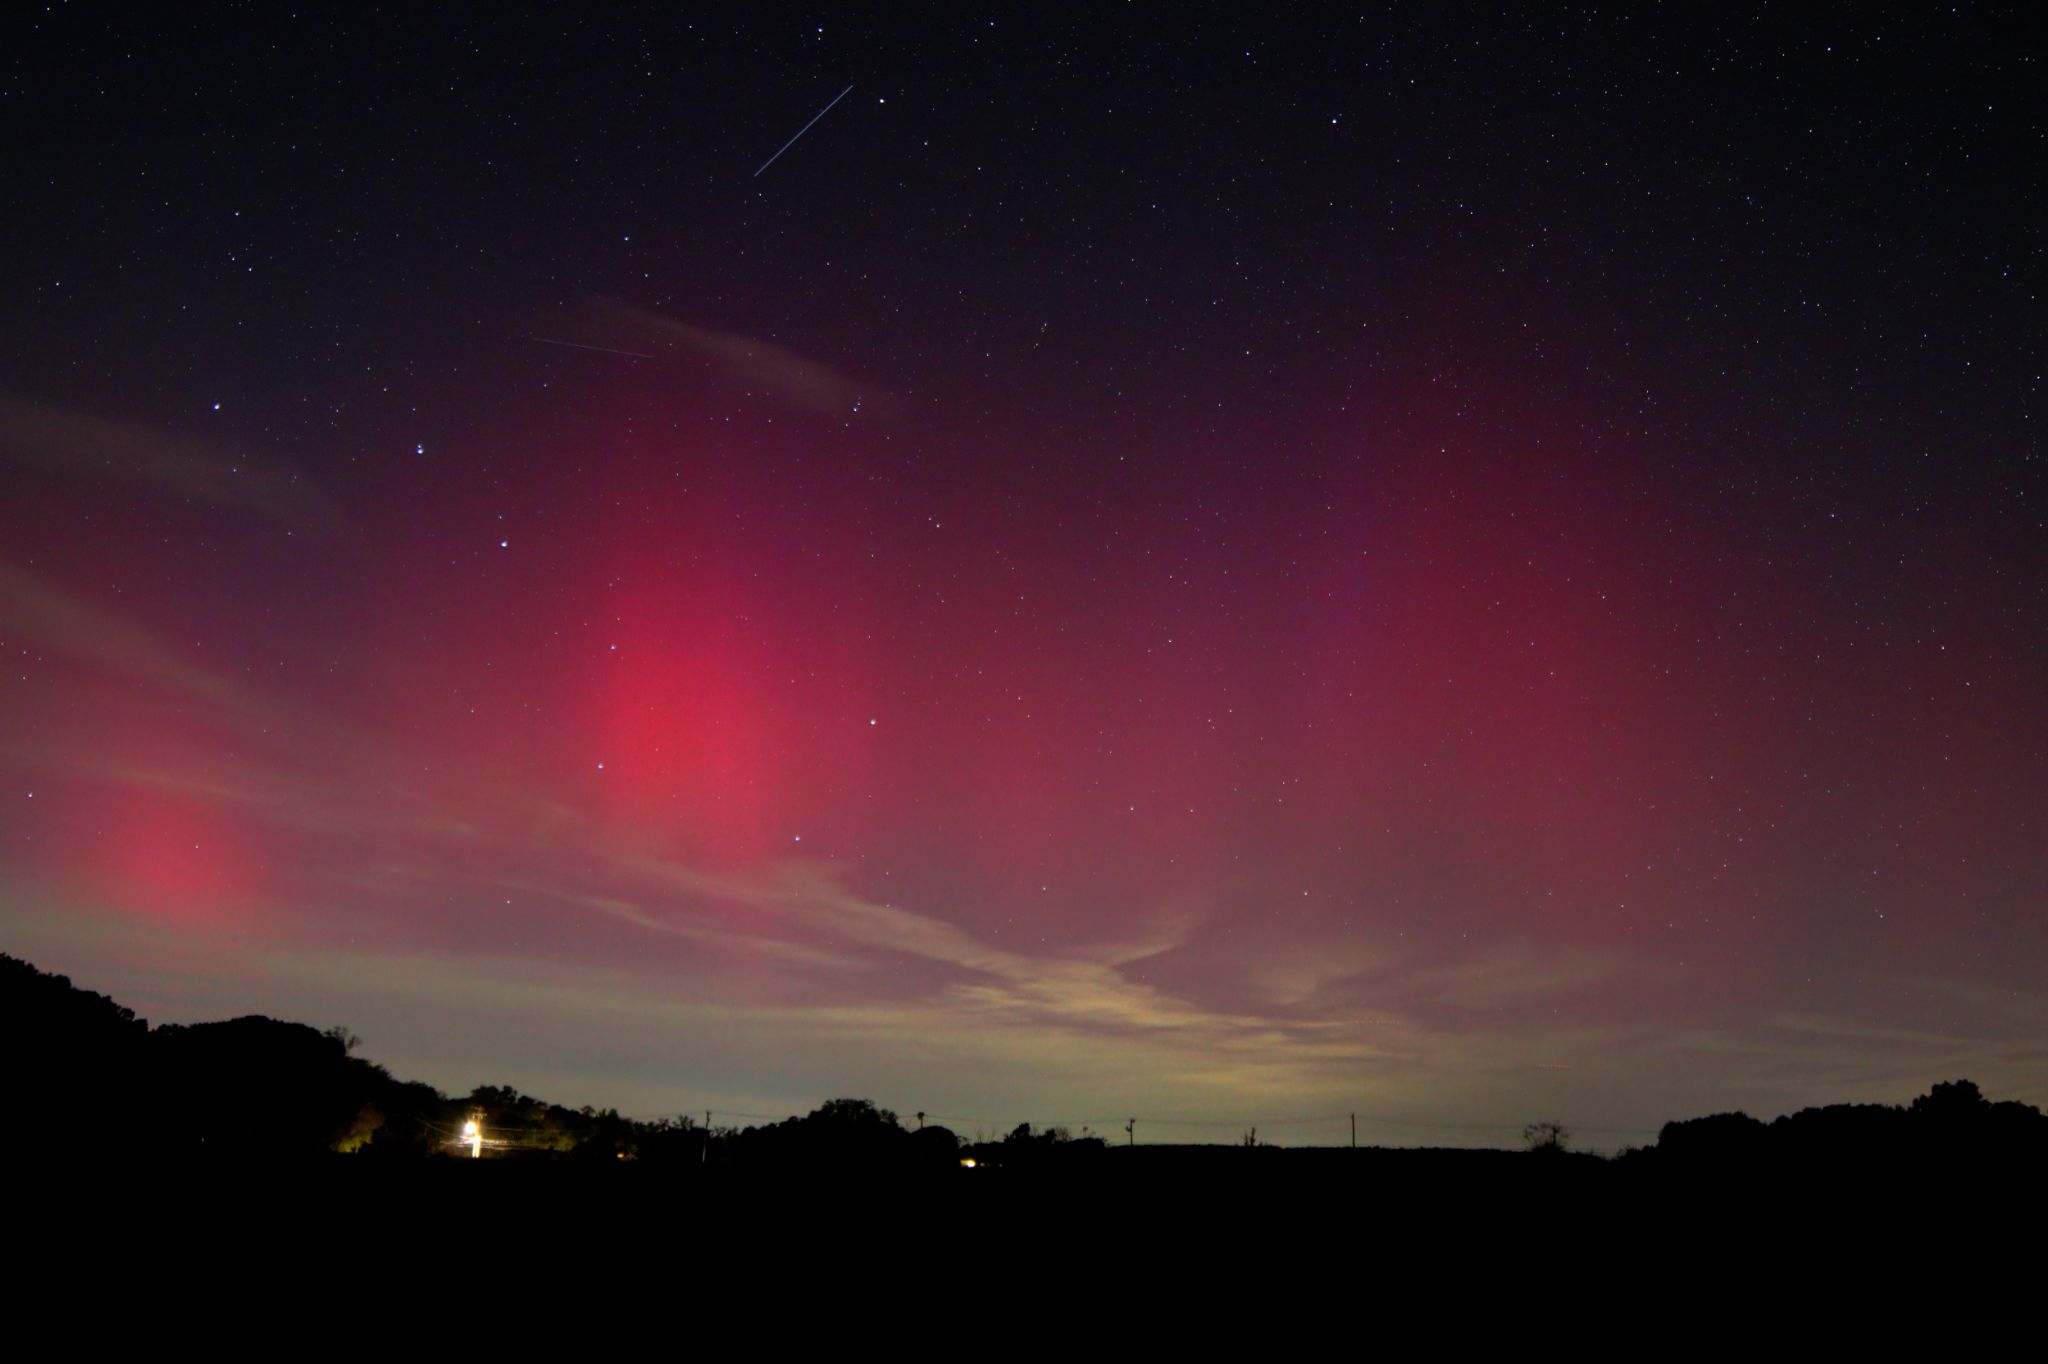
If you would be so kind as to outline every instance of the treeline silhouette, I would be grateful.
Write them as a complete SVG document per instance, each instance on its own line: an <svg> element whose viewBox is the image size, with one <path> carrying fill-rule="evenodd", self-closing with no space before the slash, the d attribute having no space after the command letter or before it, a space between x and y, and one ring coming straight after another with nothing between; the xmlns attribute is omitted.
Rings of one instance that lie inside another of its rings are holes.
<svg viewBox="0 0 2048 1364"><path fill-rule="evenodd" d="M864 1099L834 1099L805 1116L740 1128L708 1126L688 1117L640 1121L607 1109L565 1107L495 1085L453 1097L354 1054L357 1039L348 1032L254 1016L200 1024L151 1026L130 1008L0 953L0 1032L15 1120L0 1125L0 1152L14 1157L139 1161L191 1160L272 1163L343 1153L372 1162L486 1156L499 1161L642 1162L678 1167L893 1166L953 1170L977 1148L941 1125L911 1127ZM1102 1148L1103 1142L1020 1128L999 1145L1008 1164L1031 1164Z"/></svg>
<svg viewBox="0 0 2048 1364"><path fill-rule="evenodd" d="M532 1165L661 1167L677 1171L1037 1171L1081 1175L1145 1171L1173 1178L1258 1170L1320 1177L1367 1154L1384 1164L1391 1157L1478 1183L1544 1178L1569 1185L1863 1180L1951 1172L2038 1177L2048 1148L2048 1117L2029 1104L1987 1101L1967 1079L1940 1083L1905 1107L1864 1104L1810 1108L1766 1122L1737 1112L1666 1123L1654 1144L1604 1159L1568 1150L1569 1132L1554 1123L1531 1124L1523 1151L1392 1151L1259 1146L1139 1146L1023 1124L999 1138L968 1142L941 1124L910 1123L864 1099L834 1099L803 1116L742 1127L716 1127L685 1117L647 1121L593 1108L565 1108L495 1085L452 1097L353 1054L358 1040L347 1032L253 1016L203 1024L150 1026L130 1009L13 957L0 954L0 1026L12 1118L0 1127L0 1153L18 1160L264 1165L350 1156L353 1167L484 1158Z"/></svg>

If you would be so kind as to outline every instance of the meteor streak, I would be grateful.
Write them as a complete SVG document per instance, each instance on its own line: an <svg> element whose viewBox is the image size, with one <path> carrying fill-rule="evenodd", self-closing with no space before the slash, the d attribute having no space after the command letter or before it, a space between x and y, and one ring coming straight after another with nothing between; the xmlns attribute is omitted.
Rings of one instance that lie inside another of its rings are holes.
<svg viewBox="0 0 2048 1364"><path fill-rule="evenodd" d="M758 178L769 166L800 138L853 88L851 84L843 90L787 142L754 172L754 178Z"/></svg>
<svg viewBox="0 0 2048 1364"><path fill-rule="evenodd" d="M532 336L527 339L540 343L624 356L641 360L655 360L654 356L647 354L577 342Z"/></svg>

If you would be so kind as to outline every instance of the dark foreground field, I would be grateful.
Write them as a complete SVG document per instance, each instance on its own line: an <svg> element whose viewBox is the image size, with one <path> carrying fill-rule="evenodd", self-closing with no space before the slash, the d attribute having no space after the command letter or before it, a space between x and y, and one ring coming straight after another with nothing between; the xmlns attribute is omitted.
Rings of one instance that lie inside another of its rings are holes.
<svg viewBox="0 0 2048 1364"><path fill-rule="evenodd" d="M841 1168L691 1172L634 1163L438 1159L392 1166L344 1156L312 1163L50 1166L10 1180L8 1231L14 1300L95 1340L139 1327L154 1345L204 1343L206 1354L424 1351L428 1356L760 1352L777 1359L927 1348L920 1341L972 1340L978 1353L1308 1356L1326 1353L1491 1354L1904 1351L1975 1357L2034 1311L2039 1279L2040 1179L1838 1169L1795 1177L1671 1178L1594 1159L1499 1152L1146 1148L1104 1152L1083 1170L872 1172Z"/></svg>
<svg viewBox="0 0 2048 1364"><path fill-rule="evenodd" d="M36 1338L83 1348L119 1325L151 1333L150 1352L183 1355L229 1334L261 1335L266 1353L533 1354L535 1316L571 1317L582 1354L647 1353L620 1322L651 1322L661 1351L789 1350L795 1332L837 1332L839 1351L970 1349L1008 1354L1035 1329L1061 1323L1066 1335L1040 1351L1301 1354L1318 1331L1353 1349L1465 1352L1483 1331L1519 1351L1583 1349L1595 1335L1634 1353L1679 1349L1720 1323L1764 1316L1808 1322L1805 1337L1758 1325L1743 1347L1839 1349L1841 1331L1948 1310L1942 1355L1963 1353L1957 1331L2031 1319L2040 1273L2048 1115L1951 1080L1902 1105L1830 1105L1764 1120L1729 1112L1667 1122L1653 1145L1612 1160L1570 1152L1119 1145L1021 1126L1000 1140L964 1145L942 1127L911 1128L867 1100L828 1099L810 1113L735 1130L567 1108L494 1086L455 1096L389 1075L332 1034L260 1017L154 1029L114 1002L0 957L0 1051L9 1102L0 1122L0 1279ZM469 1123L490 1143L479 1160L459 1155Z"/></svg>
<svg viewBox="0 0 2048 1364"><path fill-rule="evenodd" d="M1483 1150L1311 1149L1158 1146L1108 1150L1061 1167L876 1169L849 1163L721 1170L550 1160L440 1158L395 1164L349 1157L267 1162L54 1162L11 1182L15 1228L80 1220L158 1235L245 1232L253 1239L415 1237L544 1239L565 1230L626 1245L648 1236L716 1228L721 1236L811 1239L818 1235L922 1239L941 1231L1020 1246L1171 1233L1252 1246L1382 1237L1394 1228L1414 1243L1498 1240L1564 1244L1595 1233L1618 1246L1642 1241L1759 1248L1771 1238L1875 1229L1885 1237L1952 1236L1987 1226L2036 1236L2048 1177L2040 1167L1912 1168L1846 1160L1781 1169L1673 1169L1583 1156Z"/></svg>

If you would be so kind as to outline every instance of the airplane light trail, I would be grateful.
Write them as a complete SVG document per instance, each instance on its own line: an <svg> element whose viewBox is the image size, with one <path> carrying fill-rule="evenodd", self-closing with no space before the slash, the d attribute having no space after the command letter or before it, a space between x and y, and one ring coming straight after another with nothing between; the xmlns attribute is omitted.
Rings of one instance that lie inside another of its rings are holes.
<svg viewBox="0 0 2048 1364"><path fill-rule="evenodd" d="M851 84L843 90L787 142L772 155L753 175L757 178L813 126L853 88Z"/></svg>

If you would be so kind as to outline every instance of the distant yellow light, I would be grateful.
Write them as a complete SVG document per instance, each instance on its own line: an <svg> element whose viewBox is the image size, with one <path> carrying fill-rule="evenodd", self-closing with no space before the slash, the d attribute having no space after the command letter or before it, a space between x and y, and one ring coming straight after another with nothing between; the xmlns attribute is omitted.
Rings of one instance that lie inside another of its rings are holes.
<svg viewBox="0 0 2048 1364"><path fill-rule="evenodd" d="M964 1158L959 1162L962 1168L972 1169L977 1167L977 1162L971 1158Z"/></svg>
<svg viewBox="0 0 2048 1364"><path fill-rule="evenodd" d="M478 1125L476 1121L472 1120L464 1123L463 1134L465 1138L473 1138L478 1135Z"/></svg>

